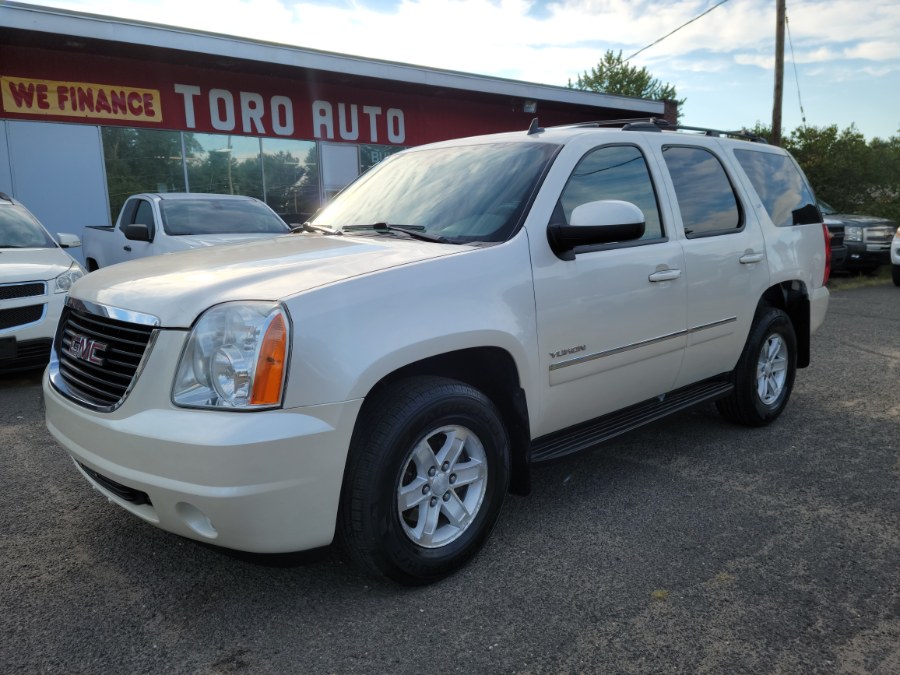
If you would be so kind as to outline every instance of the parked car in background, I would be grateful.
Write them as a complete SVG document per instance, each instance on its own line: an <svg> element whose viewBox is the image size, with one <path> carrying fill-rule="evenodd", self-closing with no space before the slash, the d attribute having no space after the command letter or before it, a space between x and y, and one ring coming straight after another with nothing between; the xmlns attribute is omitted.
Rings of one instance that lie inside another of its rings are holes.
<svg viewBox="0 0 900 675"><path fill-rule="evenodd" d="M895 286L900 286L900 228L898 228L895 233L891 249L892 279Z"/></svg>
<svg viewBox="0 0 900 675"><path fill-rule="evenodd" d="M117 263L149 256L196 248L274 236L291 232L289 226L266 204L252 197L217 194L189 193L145 193L128 197L114 226L88 226L84 232L84 258L89 271Z"/></svg>
<svg viewBox="0 0 900 675"><path fill-rule="evenodd" d="M21 203L5 194L0 192L0 373L42 367L48 362L52 342L67 292L73 283L84 274L83 268L62 249L81 245L78 238L70 234L58 234L58 243Z"/></svg>
<svg viewBox="0 0 900 675"><path fill-rule="evenodd" d="M846 246L847 252L844 262L840 263L834 259L834 249L832 260L832 271L858 271L866 273L874 272L879 266L889 263L891 242L898 227L897 223L889 219L874 216L841 214L825 202L819 200L818 205L824 217L826 225L836 239L841 228L843 229L843 242Z"/></svg>

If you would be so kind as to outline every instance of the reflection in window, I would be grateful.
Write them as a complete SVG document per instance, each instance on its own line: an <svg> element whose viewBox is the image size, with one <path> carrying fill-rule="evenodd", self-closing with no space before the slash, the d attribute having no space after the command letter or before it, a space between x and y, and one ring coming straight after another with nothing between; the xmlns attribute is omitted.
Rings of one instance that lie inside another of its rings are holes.
<svg viewBox="0 0 900 675"><path fill-rule="evenodd" d="M176 132L118 127L103 127L101 131L112 222L114 222L127 196L142 192L185 192L182 157L181 134Z"/></svg>
<svg viewBox="0 0 900 675"><path fill-rule="evenodd" d="M575 207L588 202L606 200L622 200L636 205L644 214L646 225L642 239L662 238L663 234L654 187L643 154L634 146L606 146L590 152L578 164L561 195L557 212L561 208L568 223Z"/></svg>
<svg viewBox="0 0 900 675"><path fill-rule="evenodd" d="M455 241L503 241L513 233L544 170L558 148L548 143L505 143L417 149L383 162L344 190L315 220L314 224L330 228L379 223L414 226Z"/></svg>
<svg viewBox="0 0 900 675"><path fill-rule="evenodd" d="M810 211L808 207L814 207L816 203L811 191L799 168L788 156L755 150L736 150L735 155L751 182L770 218L775 225L781 227L795 224L795 214L812 214L804 220L810 222L821 222L817 212Z"/></svg>
<svg viewBox="0 0 900 675"><path fill-rule="evenodd" d="M362 173L391 155L404 149L403 147L397 146L375 145L359 145L359 151L360 173Z"/></svg>
<svg viewBox="0 0 900 675"><path fill-rule="evenodd" d="M260 199L264 197L262 176L260 168L260 142L259 138L214 134L184 133L189 188L190 192L246 195Z"/></svg>
<svg viewBox="0 0 900 675"><path fill-rule="evenodd" d="M265 202L288 223L297 224L305 222L319 208L319 174L315 142L284 139L272 139L266 138L262 140L265 193Z"/></svg>
<svg viewBox="0 0 900 675"><path fill-rule="evenodd" d="M722 165L712 153L702 148L673 146L663 148L665 161L673 182L685 232L688 236L735 231L742 227L742 219L733 188Z"/></svg>

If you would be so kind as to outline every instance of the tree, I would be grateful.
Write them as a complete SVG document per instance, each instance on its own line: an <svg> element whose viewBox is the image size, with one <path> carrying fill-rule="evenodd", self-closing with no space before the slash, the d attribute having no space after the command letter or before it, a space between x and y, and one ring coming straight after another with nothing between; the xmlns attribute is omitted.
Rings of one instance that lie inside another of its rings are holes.
<svg viewBox="0 0 900 675"><path fill-rule="evenodd" d="M677 118L679 122L682 116L680 110L686 99L678 99L675 86L668 83L663 83L653 77L646 67L638 68L629 64L623 59L621 50L617 53L607 50L599 62L598 65L578 76L574 84L570 78L568 88L655 100L669 101L678 104Z"/></svg>
<svg viewBox="0 0 900 675"><path fill-rule="evenodd" d="M900 220L900 138L896 136L887 141L877 138L867 143L861 132L853 125L841 130L835 125L821 127L797 127L784 141L784 145L803 167L818 196L841 212L867 214Z"/></svg>

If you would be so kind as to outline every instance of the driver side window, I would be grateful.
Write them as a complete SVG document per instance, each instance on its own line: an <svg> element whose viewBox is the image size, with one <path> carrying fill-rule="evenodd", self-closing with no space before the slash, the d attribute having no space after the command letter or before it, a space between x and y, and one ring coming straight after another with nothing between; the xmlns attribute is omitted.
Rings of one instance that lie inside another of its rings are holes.
<svg viewBox="0 0 900 675"><path fill-rule="evenodd" d="M628 145L606 146L591 151L580 160L564 188L554 213L554 220L565 218L565 224L570 222L572 211L578 206L588 202L604 200L622 200L636 205L644 214L646 226L642 241L660 239L664 237L655 190L643 155L637 147Z"/></svg>

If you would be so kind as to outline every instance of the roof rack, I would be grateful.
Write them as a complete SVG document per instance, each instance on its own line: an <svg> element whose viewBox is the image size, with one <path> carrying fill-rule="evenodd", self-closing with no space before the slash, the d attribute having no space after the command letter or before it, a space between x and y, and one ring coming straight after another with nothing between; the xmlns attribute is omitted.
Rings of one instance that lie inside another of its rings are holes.
<svg viewBox="0 0 900 675"><path fill-rule="evenodd" d="M716 137L731 137L766 144L768 140L746 130L721 130L703 127L673 124L663 119L653 117L643 118L617 119L611 120L601 120L551 127L555 129L618 126L624 131L648 131L652 132L673 131L681 131L698 132L705 136ZM529 134L544 130L537 126L537 118L532 123Z"/></svg>

